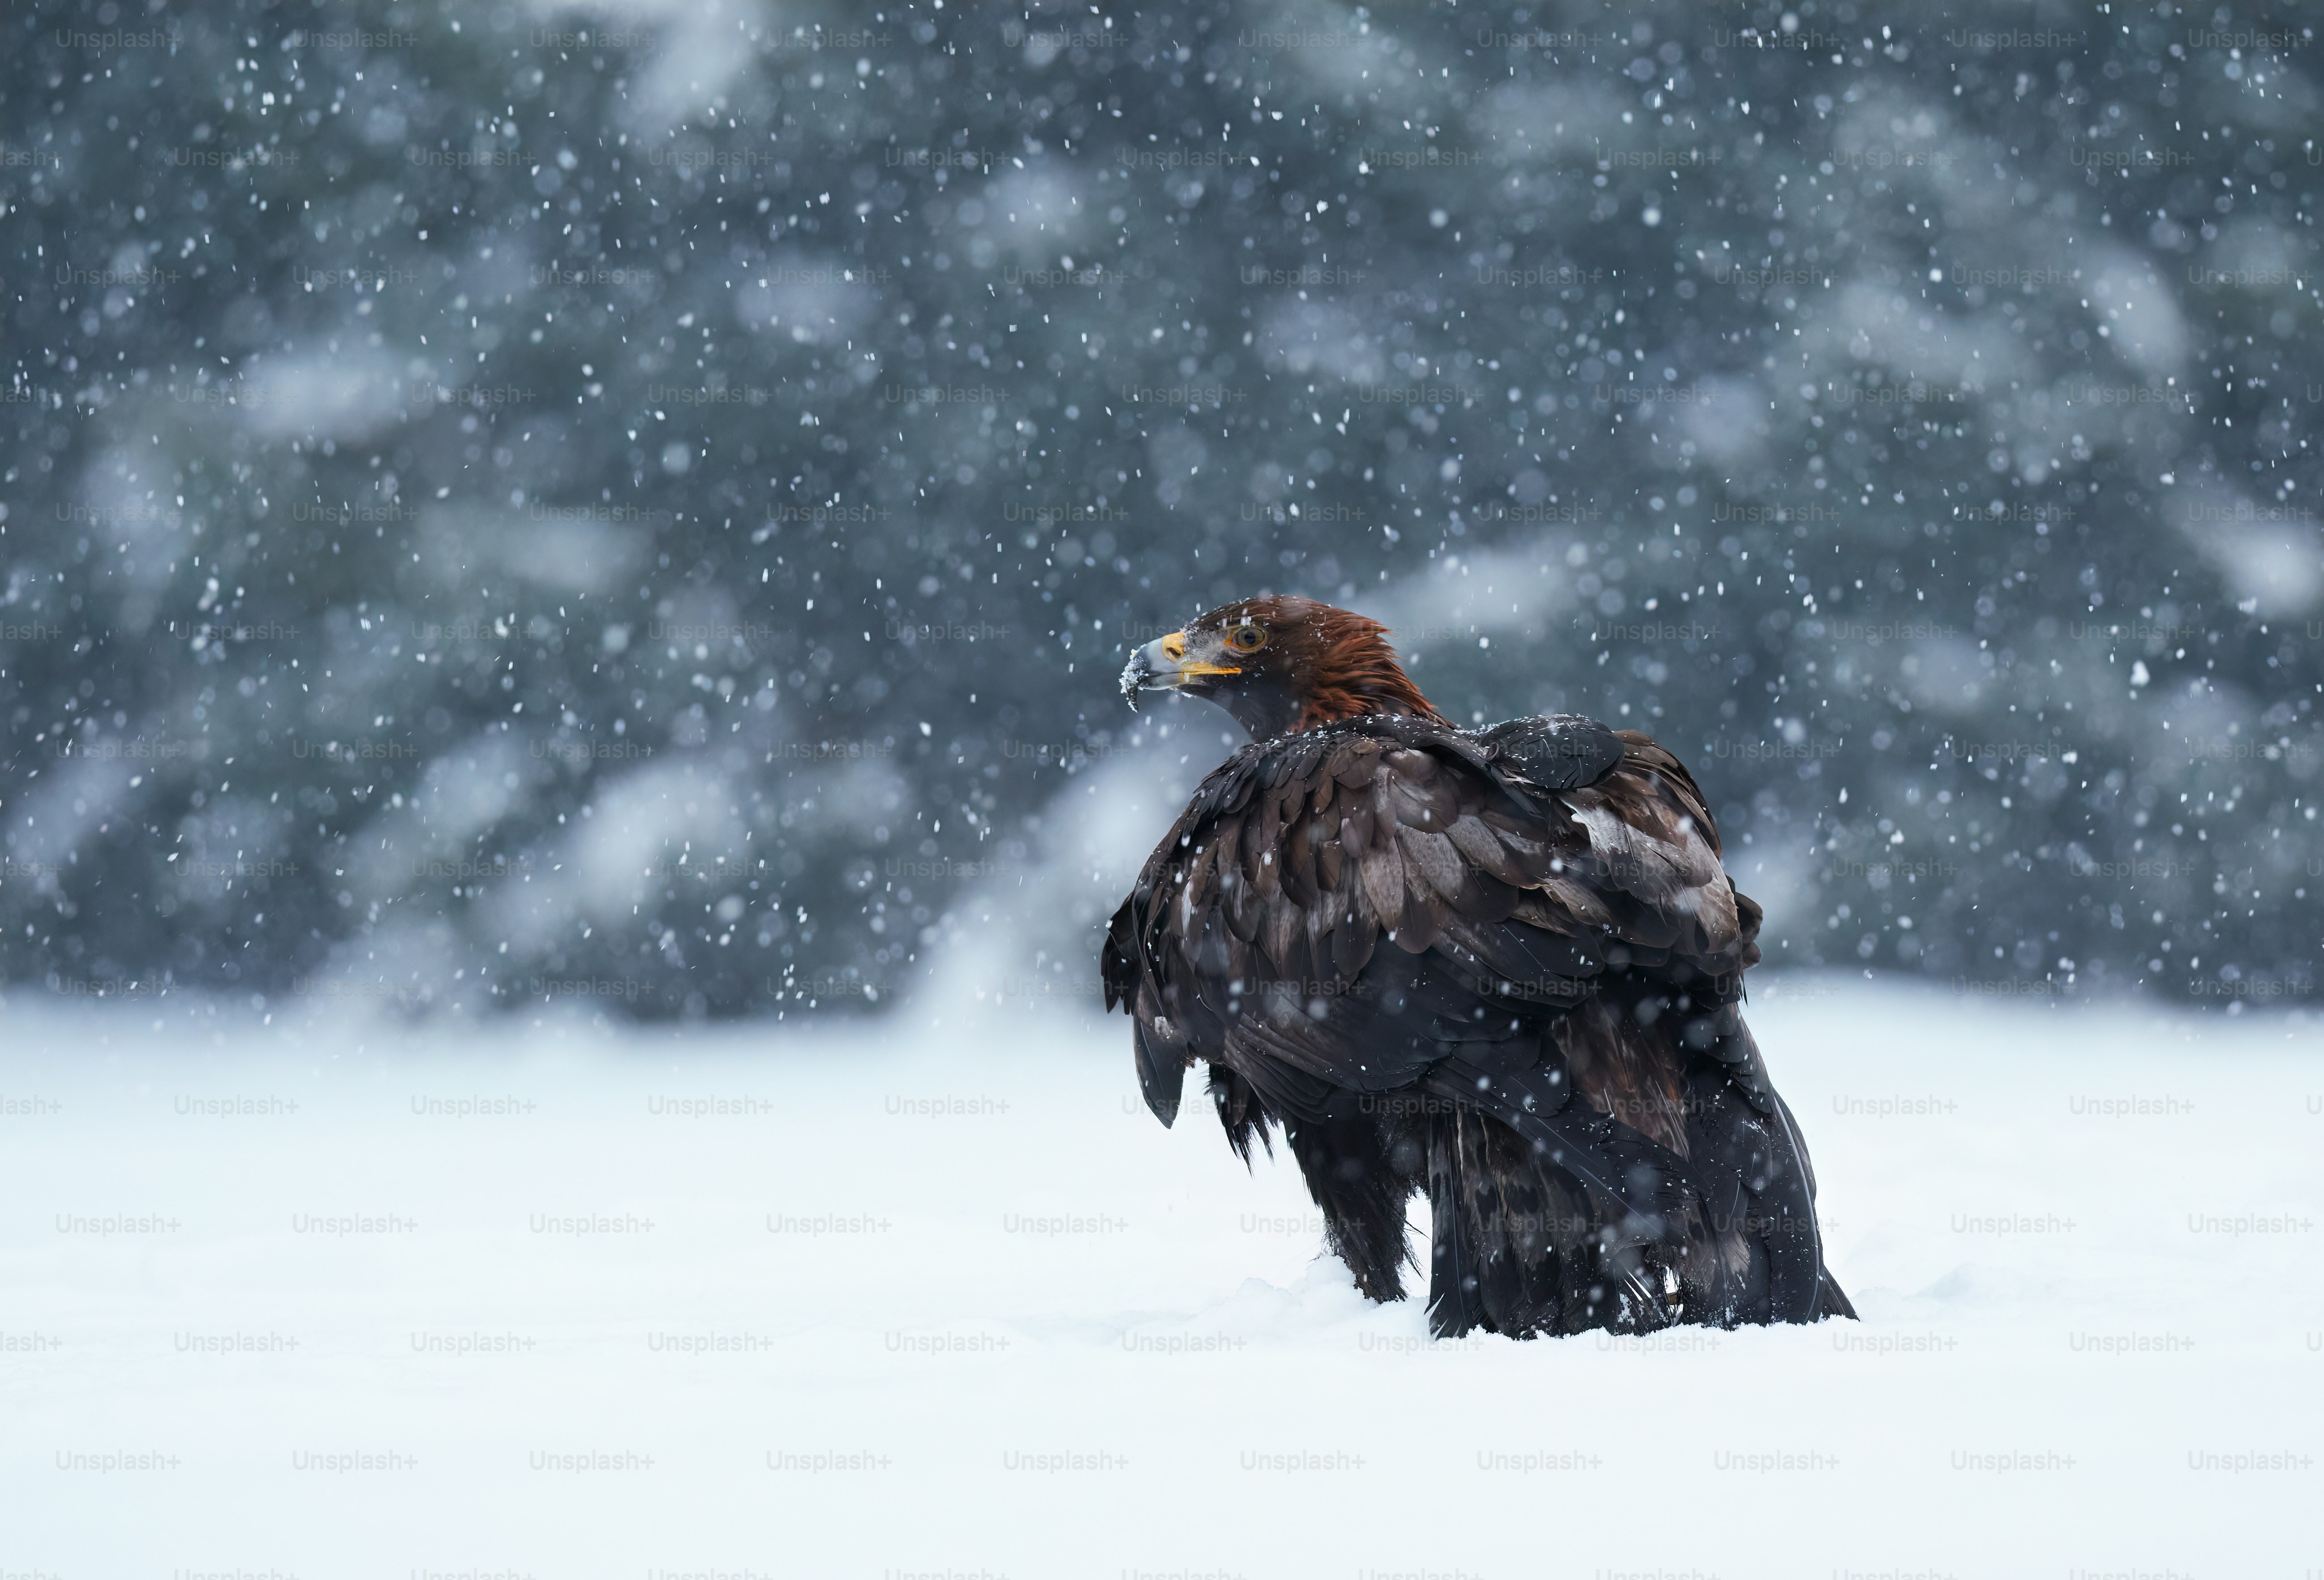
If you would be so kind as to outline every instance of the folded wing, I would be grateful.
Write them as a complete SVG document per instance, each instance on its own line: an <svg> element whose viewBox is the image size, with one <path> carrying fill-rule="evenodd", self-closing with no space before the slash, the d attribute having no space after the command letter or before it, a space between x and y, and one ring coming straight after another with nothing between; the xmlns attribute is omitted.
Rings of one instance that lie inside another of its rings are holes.
<svg viewBox="0 0 2324 1580"><path fill-rule="evenodd" d="M1446 1332L1480 1325L1507 1330L1812 1315L1821 1279L1806 1156L1737 1011L1743 971L1757 960L1758 910L1724 875L1714 823L1684 767L1648 738L1579 721L1517 721L1479 737L1416 718L1368 717L1245 747L1206 780L1114 918L1102 955L1107 1002L1132 1013L1141 1089L1166 1124L1176 1116L1185 1068L1204 1059L1238 1150L1277 1121L1313 1136L1347 1132L1349 1112L1392 1113L1384 1095L1404 1094L1415 1127L1382 1122L1360 1168L1392 1171L1437 1202L1435 1318ZM1334 1242L1402 1234L1397 1224L1334 1224ZM1335 1160L1296 1145L1312 1184Z"/></svg>

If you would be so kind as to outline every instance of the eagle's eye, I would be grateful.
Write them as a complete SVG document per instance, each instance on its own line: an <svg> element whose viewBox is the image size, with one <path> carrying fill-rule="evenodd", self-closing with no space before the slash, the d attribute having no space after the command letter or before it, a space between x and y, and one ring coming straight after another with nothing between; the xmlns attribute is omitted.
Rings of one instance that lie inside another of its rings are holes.
<svg viewBox="0 0 2324 1580"><path fill-rule="evenodd" d="M1246 624L1231 628L1226 633L1225 639L1228 645L1237 651L1244 653L1255 652L1265 645L1268 639L1267 632L1259 625Z"/></svg>

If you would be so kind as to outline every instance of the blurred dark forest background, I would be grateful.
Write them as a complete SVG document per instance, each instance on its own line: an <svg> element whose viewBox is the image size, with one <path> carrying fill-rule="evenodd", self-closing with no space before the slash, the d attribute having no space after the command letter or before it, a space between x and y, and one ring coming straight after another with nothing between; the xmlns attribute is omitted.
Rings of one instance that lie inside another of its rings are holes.
<svg viewBox="0 0 2324 1580"><path fill-rule="evenodd" d="M1182 703L1130 716L1113 689L1123 646L1262 587L1315 595L1388 618L1440 707L1477 721L1558 707L1651 731L1688 760L1713 799L1741 885L1769 901L1771 960L1933 974L1974 993L2159 993L2226 1003L2311 1001L2318 963L2324 556L2318 507L2319 88L2313 26L2251 6L1161 4L1133 7L141 4L13 5L0 49L0 433L1 976L71 994L346 993L461 1008L586 996L645 1016L865 1009L908 991L947 936L1026 902L1048 913L1042 970L1089 974L1098 925L1144 848L1052 861L1075 800L1223 753Z"/></svg>

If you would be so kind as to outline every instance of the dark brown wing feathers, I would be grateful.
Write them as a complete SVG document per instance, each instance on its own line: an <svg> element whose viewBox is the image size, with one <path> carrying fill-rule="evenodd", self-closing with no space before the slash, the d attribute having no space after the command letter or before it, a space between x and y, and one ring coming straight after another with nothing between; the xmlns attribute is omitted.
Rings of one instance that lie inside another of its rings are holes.
<svg viewBox="0 0 2324 1580"><path fill-rule="evenodd" d="M1148 863L1108 941L1108 1007L1132 998L1140 961L1164 997L1186 984L1174 968L1215 940L1232 975L1259 969L1329 980L1360 970L1382 936L1415 956L1432 949L1451 918L1498 922L1512 918L1566 936L1601 932L1613 941L1683 956L1709 975L1738 972L1757 961L1756 907L1739 901L1720 866L1717 830L1690 775L1658 744L1627 731L1623 762L1598 783L1524 802L1445 726L1406 719L1366 720L1244 749L1213 774Z"/></svg>
<svg viewBox="0 0 2324 1580"><path fill-rule="evenodd" d="M1213 1095L1236 1150L1282 1123L1341 1252L1368 1293L1394 1297L1405 1189L1430 1191L1439 1226L1431 1316L1439 1332L1659 1326L1662 1322L1795 1319L1847 1309L1822 1268L1804 1150L1737 1012L1761 915L1720 869L1719 835L1698 786L1673 755L1646 737L1567 718L1473 737L1435 718L1371 715L1243 747L1205 780L1114 918L1102 952L1106 1000L1137 1018L1138 1071L1150 1107L1168 1123L1188 1064L1211 1063ZM1519 1199L1567 1212L1554 1234L1507 1206ZM1363 1105L1384 1093L1424 1117Z"/></svg>

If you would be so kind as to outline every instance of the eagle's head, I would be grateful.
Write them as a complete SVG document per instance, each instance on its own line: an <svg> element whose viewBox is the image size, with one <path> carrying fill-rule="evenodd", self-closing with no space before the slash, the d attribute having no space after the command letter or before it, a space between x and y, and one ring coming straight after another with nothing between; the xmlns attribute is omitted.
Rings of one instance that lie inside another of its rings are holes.
<svg viewBox="0 0 2324 1580"><path fill-rule="evenodd" d="M1140 689L1172 688L1203 698L1223 707L1258 740L1364 715L1408 715L1434 719L1442 717L1403 671L1386 639L1387 628L1367 617L1299 596L1264 595L1215 608L1133 652L1120 677L1121 689L1134 709Z"/></svg>

